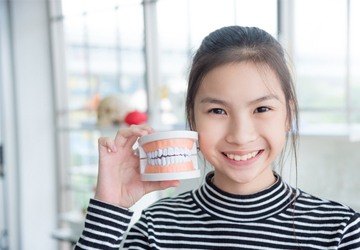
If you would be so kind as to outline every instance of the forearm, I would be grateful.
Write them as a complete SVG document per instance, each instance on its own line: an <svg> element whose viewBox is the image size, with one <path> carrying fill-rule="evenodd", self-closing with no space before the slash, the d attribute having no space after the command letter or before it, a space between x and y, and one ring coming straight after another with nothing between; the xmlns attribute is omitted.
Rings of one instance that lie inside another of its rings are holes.
<svg viewBox="0 0 360 250"><path fill-rule="evenodd" d="M90 247L98 249L119 249L121 243L124 237L124 233L125 233L129 225L133 213L127 209L111 205L92 199L91 198L89 205L86 216L85 227L75 247L76 250L81 249L86 249Z"/></svg>

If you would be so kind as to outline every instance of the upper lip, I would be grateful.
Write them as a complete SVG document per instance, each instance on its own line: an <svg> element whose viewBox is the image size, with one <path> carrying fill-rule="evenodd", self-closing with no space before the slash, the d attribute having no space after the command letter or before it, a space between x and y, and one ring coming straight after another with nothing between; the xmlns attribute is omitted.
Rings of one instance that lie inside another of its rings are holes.
<svg viewBox="0 0 360 250"><path fill-rule="evenodd" d="M228 154L239 155L241 156L246 155L251 153L260 151L262 149L256 149L252 150L247 150L231 151L223 151L224 154Z"/></svg>

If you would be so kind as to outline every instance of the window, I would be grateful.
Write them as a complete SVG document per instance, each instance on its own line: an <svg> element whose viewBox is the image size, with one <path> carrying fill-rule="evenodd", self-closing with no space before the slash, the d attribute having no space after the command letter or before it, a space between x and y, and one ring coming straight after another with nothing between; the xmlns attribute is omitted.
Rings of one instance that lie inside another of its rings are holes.
<svg viewBox="0 0 360 250"><path fill-rule="evenodd" d="M276 37L277 35L277 1L273 0L261 0L251 1L239 0L231 1L215 0L211 1L203 0L157 0L157 17L159 52L159 83L156 90L160 95L160 120L162 125L167 125L171 127L185 128L185 99L187 84L187 78L192 57L204 37L213 30L226 26L236 25L249 26L257 26L261 27ZM262 9L257 7L262 5Z"/></svg>
<svg viewBox="0 0 360 250"><path fill-rule="evenodd" d="M353 123L358 123L359 115L357 99L355 96L359 94L359 78L355 69L359 67L359 52L355 44L359 43L358 18L354 13L359 7L357 1L343 1L335 0L331 1L321 0L312 1L308 0L295 0L294 5L294 23L294 62L296 70L296 82L301 114L301 126L302 132L319 133L334 133L347 134L349 125ZM321 18L318 17L321 12Z"/></svg>

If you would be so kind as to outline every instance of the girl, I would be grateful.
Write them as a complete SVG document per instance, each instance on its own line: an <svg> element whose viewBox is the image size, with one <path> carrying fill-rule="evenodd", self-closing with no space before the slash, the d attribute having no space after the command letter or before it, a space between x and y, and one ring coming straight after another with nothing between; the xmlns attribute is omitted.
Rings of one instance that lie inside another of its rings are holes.
<svg viewBox="0 0 360 250"><path fill-rule="evenodd" d="M119 131L114 140L107 138L99 138L99 175L95 198L90 201L84 230L75 249L118 249L122 242L124 249L270 249L360 249L360 218L358 213L341 204L317 198L287 184L272 168L277 158L283 158L288 139L296 151L298 107L294 88L281 45L269 34L258 28L233 26L222 28L211 33L204 39L194 58L190 72L186 104L187 119L191 130L199 132L199 148L204 157L215 169L206 176L206 182L198 189L184 193L174 198L165 198L143 211L141 218L130 230L125 240L124 235L133 213L127 209L149 192L179 185L179 181L141 182L139 174L139 158L133 154L132 147L138 137L154 132L148 125L133 126Z"/></svg>

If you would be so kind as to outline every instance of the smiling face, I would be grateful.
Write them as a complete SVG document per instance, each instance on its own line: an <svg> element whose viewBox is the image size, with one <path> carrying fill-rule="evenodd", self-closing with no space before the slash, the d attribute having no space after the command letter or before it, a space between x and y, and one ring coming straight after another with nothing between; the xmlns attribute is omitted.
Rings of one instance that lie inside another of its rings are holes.
<svg viewBox="0 0 360 250"><path fill-rule="evenodd" d="M286 140L286 132L288 128L286 120L286 108L285 97L278 79L273 71L268 67L247 62L222 65L212 70L204 77L196 95L194 107L195 129L199 134L199 143L202 154L215 168L214 184L226 192L238 194L248 194L257 192L271 185L275 180L271 167L271 164L281 152Z"/></svg>

